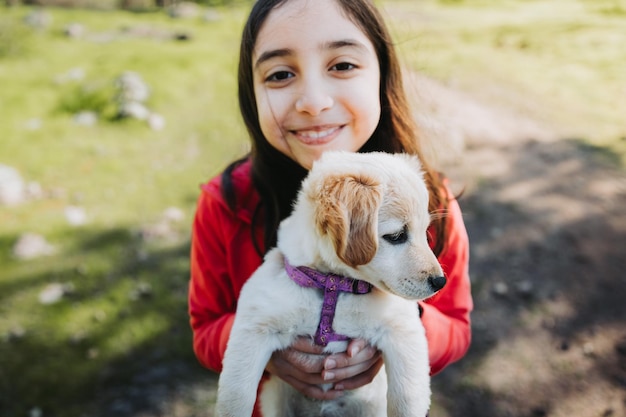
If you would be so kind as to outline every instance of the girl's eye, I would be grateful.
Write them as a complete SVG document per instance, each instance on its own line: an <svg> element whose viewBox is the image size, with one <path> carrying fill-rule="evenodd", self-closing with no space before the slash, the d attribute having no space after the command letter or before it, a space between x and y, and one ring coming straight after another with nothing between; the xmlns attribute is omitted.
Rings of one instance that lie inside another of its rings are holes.
<svg viewBox="0 0 626 417"><path fill-rule="evenodd" d="M341 71L348 71L356 68L356 66L350 63L346 62L342 62L335 65L331 68L332 70Z"/></svg>
<svg viewBox="0 0 626 417"><path fill-rule="evenodd" d="M407 226L405 225L402 230L392 234L383 235L383 239L389 243L393 245L396 245L404 243L408 240L409 235Z"/></svg>
<svg viewBox="0 0 626 417"><path fill-rule="evenodd" d="M268 77L267 77L266 81L273 82L277 82L286 80L293 77L294 76L291 72L285 71L279 71L272 74Z"/></svg>

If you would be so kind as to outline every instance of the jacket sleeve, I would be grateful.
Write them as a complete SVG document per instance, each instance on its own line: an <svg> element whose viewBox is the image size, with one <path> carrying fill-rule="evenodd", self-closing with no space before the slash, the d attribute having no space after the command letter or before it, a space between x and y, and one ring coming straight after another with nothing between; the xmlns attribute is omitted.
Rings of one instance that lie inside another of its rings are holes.
<svg viewBox="0 0 626 417"><path fill-rule="evenodd" d="M224 354L235 316L239 294L244 283L249 276L249 272L242 272L241 266L247 263L245 254L241 253L237 260L233 262L230 245L236 239L237 219L220 198L218 185L209 183L203 190L199 198L192 228L191 255L191 278L189 286L189 311L191 327L193 331L193 345L196 356L202 365L217 372L221 371ZM258 261L247 270L254 270L260 261Z"/></svg>
<svg viewBox="0 0 626 417"><path fill-rule="evenodd" d="M469 257L469 239L464 225L460 208L456 199L451 199L448 208L448 241L444 251L440 254L439 259L447 279L446 285L441 291L431 298L420 304L423 310L422 319L426 332L429 349L429 357L432 375L438 373L449 364L462 358L468 350L471 340L470 313L473 308L473 303L468 269Z"/></svg>
<svg viewBox="0 0 626 417"><path fill-rule="evenodd" d="M204 190L199 199L192 229L191 256L191 276L189 290L189 307L190 321L193 332L193 345L196 356L202 365L217 372L221 371L222 361L233 322L237 296L227 263L226 232L225 219L229 218L226 212L227 208L220 204Z"/></svg>
<svg viewBox="0 0 626 417"><path fill-rule="evenodd" d="M193 346L196 357L203 366L216 372L221 372L223 359L234 320L237 302L242 287L262 261L251 239L250 212L240 210L235 213L231 211L221 197L219 182L215 180L204 186L198 201L192 228L191 259L191 276L189 288L189 303L190 322L193 334ZM261 417L258 400L252 417ZM257 237L261 238L261 229L259 228Z"/></svg>

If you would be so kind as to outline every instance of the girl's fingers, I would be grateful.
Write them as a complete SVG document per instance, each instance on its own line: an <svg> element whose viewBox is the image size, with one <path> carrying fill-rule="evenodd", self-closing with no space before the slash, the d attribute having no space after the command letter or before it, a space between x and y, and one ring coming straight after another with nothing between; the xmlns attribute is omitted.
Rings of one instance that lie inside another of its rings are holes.
<svg viewBox="0 0 626 417"><path fill-rule="evenodd" d="M301 354L288 348L287 350L274 353L268 365L268 369L272 374L276 375L285 381L293 379L300 381L305 384L320 384L324 382L321 375L322 362L323 358L313 358L314 355Z"/></svg>
<svg viewBox="0 0 626 417"><path fill-rule="evenodd" d="M331 370L348 367L364 362L368 361L380 354L378 350L370 345L364 344L363 346L359 344L349 344L347 353L339 353L328 356L324 361L323 366L325 370Z"/></svg>
<svg viewBox="0 0 626 417"><path fill-rule="evenodd" d="M308 397L320 400L333 400L344 394L342 391L333 389L325 391L319 386L325 382L319 371L311 373L303 371L294 366L291 362L285 360L286 350L281 353L275 352L267 367L268 371L275 376L280 378L304 395ZM322 360L318 358L318 363L317 368L321 369Z"/></svg>
<svg viewBox="0 0 626 417"><path fill-rule="evenodd" d="M365 339L359 339L353 339L348 345L346 352L348 356L353 357L357 355L360 352L367 347L371 348L371 347L367 342Z"/></svg>
<svg viewBox="0 0 626 417"><path fill-rule="evenodd" d="M334 387L337 390L351 390L359 388L372 382L373 380L380 370L383 364L382 356L381 355L367 371L360 373L353 377L342 380L336 383Z"/></svg>
<svg viewBox="0 0 626 417"><path fill-rule="evenodd" d="M310 384L306 384L299 380L295 378L289 377L285 379L285 382L291 385L295 389L304 395L311 398L319 400L330 400L335 399L343 395L343 391L341 390L332 389L327 391L322 390L319 385Z"/></svg>
<svg viewBox="0 0 626 417"><path fill-rule="evenodd" d="M326 369L322 371L322 378L327 382L342 382L342 380L353 378L365 373L365 374L369 374L370 370L373 372L372 379L377 373L380 368L377 363L382 364L382 356L380 352L375 351L374 356L363 361L357 362L355 364L343 367L338 367L330 370ZM369 380L369 376L365 378ZM367 382L371 382L371 380Z"/></svg>
<svg viewBox="0 0 626 417"><path fill-rule="evenodd" d="M297 339L291 347L274 353L267 367L269 372L285 381L305 396L320 400L336 399L343 394L343 390L358 388L371 382L380 370L383 363L381 353L362 339L356 339L350 342L346 352L325 356L321 347L314 345L310 338L302 337ZM319 385L328 383L335 384L332 389L325 391Z"/></svg>

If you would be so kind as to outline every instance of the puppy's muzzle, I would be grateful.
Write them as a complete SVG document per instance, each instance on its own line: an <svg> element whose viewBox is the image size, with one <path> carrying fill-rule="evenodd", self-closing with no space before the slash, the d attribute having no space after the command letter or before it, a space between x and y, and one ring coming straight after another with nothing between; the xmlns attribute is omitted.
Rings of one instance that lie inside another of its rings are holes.
<svg viewBox="0 0 626 417"><path fill-rule="evenodd" d="M442 289L445 285L447 281L445 277L443 276L430 276L428 279L428 283L434 293Z"/></svg>

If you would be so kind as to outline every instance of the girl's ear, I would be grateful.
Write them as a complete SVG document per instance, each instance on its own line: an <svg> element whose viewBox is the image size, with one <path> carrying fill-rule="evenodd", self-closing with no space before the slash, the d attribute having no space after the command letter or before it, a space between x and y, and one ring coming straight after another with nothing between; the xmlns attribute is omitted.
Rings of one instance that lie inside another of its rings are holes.
<svg viewBox="0 0 626 417"><path fill-rule="evenodd" d="M373 177L364 174L352 176L329 176L324 178L320 188L318 188L319 194L313 197L315 206L315 223L321 235L329 235L333 243L337 256L345 263L353 268L370 262L378 248L377 229L378 213L382 200L382 192L380 183Z"/></svg>

